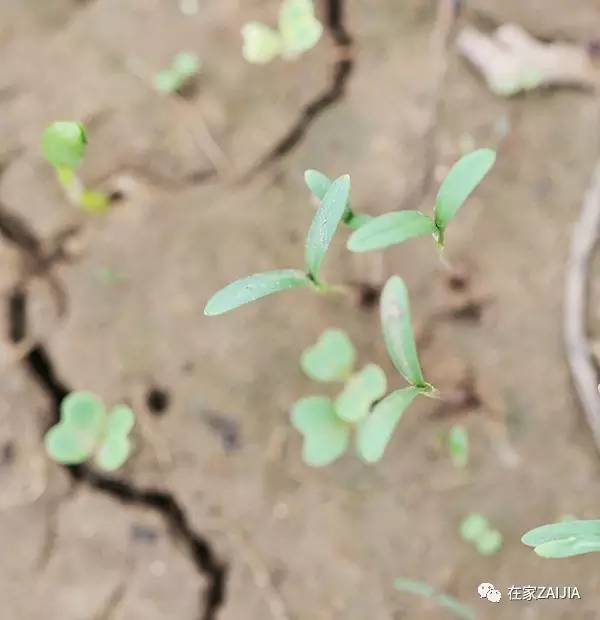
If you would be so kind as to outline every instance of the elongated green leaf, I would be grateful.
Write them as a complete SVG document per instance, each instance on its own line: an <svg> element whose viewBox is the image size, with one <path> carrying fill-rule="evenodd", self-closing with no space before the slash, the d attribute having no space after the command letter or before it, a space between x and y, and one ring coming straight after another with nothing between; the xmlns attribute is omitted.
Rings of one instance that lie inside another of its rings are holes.
<svg viewBox="0 0 600 620"><path fill-rule="evenodd" d="M454 425L450 430L448 437L448 447L453 464L457 467L464 467L468 464L469 454L469 437L465 428L460 425Z"/></svg>
<svg viewBox="0 0 600 620"><path fill-rule="evenodd" d="M343 390L335 400L335 409L338 416L347 422L354 423L362 419L368 415L371 405L386 393L387 383L384 371L378 366L374 364L370 364L348 380Z"/></svg>
<svg viewBox="0 0 600 620"><path fill-rule="evenodd" d="M213 295L206 305L203 313L208 316L219 315L245 304L278 292L290 289L309 285L310 281L304 273L298 270L286 269L259 273L234 281Z"/></svg>
<svg viewBox="0 0 600 620"><path fill-rule="evenodd" d="M462 604L455 598L447 594L440 592L428 584L424 582L401 578L397 578L394 583L394 588L399 591L404 591L424 596L433 600L442 606L453 612L455 615L463 620L475 620L475 614L468 608Z"/></svg>
<svg viewBox="0 0 600 620"><path fill-rule="evenodd" d="M529 531L522 538L523 543L534 548L535 552L542 557L551 558L560 558L600 551L600 520L574 520L544 525Z"/></svg>
<svg viewBox="0 0 600 620"><path fill-rule="evenodd" d="M407 210L389 213L374 218L360 226L349 238L347 244L348 249L355 252L365 252L379 250L415 237L434 234L435 230L434 224L430 217L418 211Z"/></svg>
<svg viewBox="0 0 600 620"><path fill-rule="evenodd" d="M319 395L302 399L296 403L292 411L292 425L304 435L303 460L309 465L317 467L329 464L341 456L346 450L349 444L350 426L337 417L331 399Z"/></svg>
<svg viewBox="0 0 600 620"><path fill-rule="evenodd" d="M355 361L356 353L352 343L344 331L336 329L328 329L322 334L317 343L303 352L301 359L301 367L308 376L314 380L323 382L344 380L349 376Z"/></svg>
<svg viewBox="0 0 600 620"><path fill-rule="evenodd" d="M334 181L323 198L320 207L314 217L307 235L306 243L305 260L308 272L317 283L321 264L345 210L348 202L350 190L350 178L347 174Z"/></svg>
<svg viewBox="0 0 600 620"><path fill-rule="evenodd" d="M438 229L443 232L458 210L483 179L494 163L496 158L495 152L490 149L479 149L462 157L452 168L440 186L436 199L435 208L435 223Z"/></svg>
<svg viewBox="0 0 600 620"><path fill-rule="evenodd" d="M421 369L416 349L412 328L408 294L405 284L400 277L394 276L386 282L381 296L380 313L384 339L388 353L397 370L413 385L422 386L426 385Z"/></svg>
<svg viewBox="0 0 600 620"><path fill-rule="evenodd" d="M404 412L421 390L415 387L409 387L392 392L374 407L370 415L360 422L357 428L357 451L361 459L370 464L381 459L394 431Z"/></svg>

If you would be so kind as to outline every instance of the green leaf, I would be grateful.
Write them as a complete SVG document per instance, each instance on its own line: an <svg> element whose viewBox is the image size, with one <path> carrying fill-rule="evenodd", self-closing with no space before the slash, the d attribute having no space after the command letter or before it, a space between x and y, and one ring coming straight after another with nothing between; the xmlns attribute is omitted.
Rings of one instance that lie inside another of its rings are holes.
<svg viewBox="0 0 600 620"><path fill-rule="evenodd" d="M489 523L486 517L478 513L471 513L462 520L459 527L460 536L464 540L468 542L476 543L478 539L482 537L489 529Z"/></svg>
<svg viewBox="0 0 600 620"><path fill-rule="evenodd" d="M434 224L430 217L418 211L408 211L392 212L376 217L361 226L349 237L347 244L348 249L355 252L365 252L379 250L415 237L434 234L435 230Z"/></svg>
<svg viewBox="0 0 600 620"><path fill-rule="evenodd" d="M292 59L315 46L323 34L323 27L314 14L313 0L283 0L280 10L279 21L279 29L282 39L284 57Z"/></svg>
<svg viewBox="0 0 600 620"><path fill-rule="evenodd" d="M393 392L376 405L370 415L360 422L357 428L357 450L360 457L369 464L381 459L394 431L404 412L421 391L418 387L408 387Z"/></svg>
<svg viewBox="0 0 600 620"><path fill-rule="evenodd" d="M468 464L469 454L469 437L465 428L459 425L454 425L450 430L448 437L448 447L453 464L457 467L464 467Z"/></svg>
<svg viewBox="0 0 600 620"><path fill-rule="evenodd" d="M335 400L335 406L336 414L346 422L355 423L366 417L372 404L386 394L387 382L384 371L378 366L374 364L370 364L348 380L343 390Z"/></svg>
<svg viewBox="0 0 600 620"><path fill-rule="evenodd" d="M527 532L522 538L523 543L534 548L535 552L542 557L549 558L559 558L570 557L587 553L600 551L600 520L575 520L573 521L565 521L541 526Z"/></svg>
<svg viewBox="0 0 600 620"><path fill-rule="evenodd" d="M131 452L131 444L128 436L108 436L101 445L95 456L95 462L100 468L109 471L113 471L119 468L125 463Z"/></svg>
<svg viewBox="0 0 600 620"><path fill-rule="evenodd" d="M179 75L172 69L164 69L157 73L154 78L154 85L155 89L163 93L175 93L181 86L181 80Z"/></svg>
<svg viewBox="0 0 600 620"><path fill-rule="evenodd" d="M491 168L495 161L496 155L492 149L479 149L462 157L452 168L440 186L436 199L435 208L435 225L442 232L453 218L458 210L474 190L480 183Z"/></svg>
<svg viewBox="0 0 600 620"><path fill-rule="evenodd" d="M383 333L386 346L389 355L396 368L406 379L411 384L423 387L427 386L422 373L416 349L412 328L408 294L405 284L400 277L392 276L385 285L381 296L380 311Z"/></svg>
<svg viewBox="0 0 600 620"><path fill-rule="evenodd" d="M374 219L372 216L365 214L354 214L348 207L347 212L344 216L342 221L352 230L358 230L358 229Z"/></svg>
<svg viewBox="0 0 600 620"><path fill-rule="evenodd" d="M73 392L66 396L61 403L60 411L61 421L75 429L90 433L95 433L97 437L102 431L106 420L106 414L104 406L101 400L92 393L84 391Z"/></svg>
<svg viewBox="0 0 600 620"><path fill-rule="evenodd" d="M278 32L267 26L259 22L249 22L242 27L243 44L242 55L247 62L255 64L265 64L270 62L282 52L282 39Z"/></svg>
<svg viewBox="0 0 600 620"><path fill-rule="evenodd" d="M199 71L201 64L198 55L192 52L180 52L175 57L172 64L172 67L179 76L189 79Z"/></svg>
<svg viewBox="0 0 600 620"><path fill-rule="evenodd" d="M476 540L475 545L476 549L481 555L488 556L496 554L501 549L503 540L500 532L494 529L488 529Z"/></svg>
<svg viewBox="0 0 600 620"><path fill-rule="evenodd" d="M347 174L334 181L323 198L320 207L314 217L307 235L306 244L305 259L307 270L315 282L318 282L318 277L321 264L345 210L349 198L350 188L350 178Z"/></svg>
<svg viewBox="0 0 600 620"><path fill-rule="evenodd" d="M170 67L159 72L154 79L154 85L157 90L167 93L172 93L181 89L199 70L201 64L197 54L190 52L182 52L176 55Z"/></svg>
<svg viewBox="0 0 600 620"><path fill-rule="evenodd" d="M133 428L135 423L135 416L132 410L127 405L117 405L109 412L106 428L106 434L110 436L127 436Z"/></svg>
<svg viewBox="0 0 600 620"><path fill-rule="evenodd" d="M427 583L403 578L397 578L394 583L394 588L399 591L404 591L424 596L433 600L440 605L451 611L458 617L464 620L475 620L475 614L468 608L463 605L453 597L447 594L438 591Z"/></svg>
<svg viewBox="0 0 600 620"><path fill-rule="evenodd" d="M80 201L81 207L88 212L93 213L102 213L106 211L109 205L109 199L107 195L101 192L90 190L86 190L81 194Z"/></svg>
<svg viewBox="0 0 600 620"><path fill-rule="evenodd" d="M277 292L310 285L310 281L304 273L298 270L290 269L285 269L255 274L232 282L211 297L204 310L204 314L208 316L219 315L245 304Z"/></svg>
<svg viewBox="0 0 600 620"><path fill-rule="evenodd" d="M81 163L85 155L87 143L87 138L84 126L77 122L58 121L51 124L44 132L42 138L42 152L45 158L55 167L75 168Z"/></svg>
<svg viewBox="0 0 600 620"><path fill-rule="evenodd" d="M304 436L303 455L303 460L309 465L317 467L324 466L333 462L345 452L349 443L350 427L336 416L332 401L328 397L314 396L302 399L296 403L292 411L292 425Z"/></svg>
<svg viewBox="0 0 600 620"><path fill-rule="evenodd" d="M344 331L335 329L328 329L321 336L315 345L306 349L303 353L301 359L301 367L308 377L314 380L323 382L344 380L350 373L354 364L356 353L350 340Z"/></svg>

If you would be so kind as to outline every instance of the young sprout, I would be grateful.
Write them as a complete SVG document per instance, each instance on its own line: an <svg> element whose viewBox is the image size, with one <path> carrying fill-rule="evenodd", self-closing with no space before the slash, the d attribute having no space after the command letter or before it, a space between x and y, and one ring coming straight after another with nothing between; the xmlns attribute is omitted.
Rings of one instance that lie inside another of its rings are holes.
<svg viewBox="0 0 600 620"><path fill-rule="evenodd" d="M502 536L499 531L491 527L487 518L478 513L471 513L461 521L459 529L460 535L463 540L472 544L481 555L488 556L496 553L502 548Z"/></svg>
<svg viewBox="0 0 600 620"><path fill-rule="evenodd" d="M109 202L108 197L103 193L86 189L76 174L75 169L80 165L84 158L88 142L85 128L80 122L58 121L47 127L42 136L42 153L49 163L54 166L59 183L63 188L70 202L90 212L97 213L107 209Z"/></svg>
<svg viewBox="0 0 600 620"><path fill-rule="evenodd" d="M161 71L155 76L154 85L157 90L164 93L171 93L180 92L191 80L199 71L201 63L197 55L191 52L182 52L176 55L170 67Z"/></svg>
<svg viewBox="0 0 600 620"><path fill-rule="evenodd" d="M472 611L453 597L438 590L424 582L401 578L397 578L394 583L394 588L399 591L413 593L429 598L441 606L444 607L455 615L463 620L475 620L476 616Z"/></svg>
<svg viewBox="0 0 600 620"><path fill-rule="evenodd" d="M443 250L446 228L461 206L480 183L491 168L496 158L495 152L490 149L479 149L463 157L453 166L441 185L436 198L433 217L414 210L392 212L374 218L355 231L348 240L347 248L355 252L365 252L379 250L402 242L409 239L426 235L432 235L438 247Z"/></svg>
<svg viewBox="0 0 600 620"><path fill-rule="evenodd" d="M469 458L469 437L465 428L460 425L453 425L448 434L447 443L450 456L454 466L458 468L463 468L467 466Z"/></svg>
<svg viewBox="0 0 600 620"><path fill-rule="evenodd" d="M534 548L536 554L544 558L565 558L593 552L600 552L600 520L570 520L541 526L527 532L521 539L524 544Z"/></svg>
<svg viewBox="0 0 600 620"><path fill-rule="evenodd" d="M331 185L313 219L307 235L305 249L305 271L286 269L254 274L231 283L212 296L205 307L204 314L209 316L221 314L271 294L298 287L311 287L323 293L331 288L319 278L320 268L326 253L345 210L350 190L350 179L347 174L335 180Z"/></svg>
<svg viewBox="0 0 600 620"><path fill-rule="evenodd" d="M381 459L394 431L404 412L418 395L436 396L436 390L423 378L414 342L406 289L400 277L393 277L386 284L382 293L381 318L387 350L397 369L410 382L410 387L397 390L386 396L387 382L383 370L375 364L368 364L359 373L351 374L356 355L352 344L344 333L338 330L327 330L316 344L305 351L301 359L301 366L308 376L318 381L344 381L344 387L335 400L322 396L314 396L298 400L292 411L292 424L304 437L303 460L311 466L322 466L331 463L347 451L353 430L356 436L356 452L364 462L373 463Z"/></svg>
<svg viewBox="0 0 600 620"><path fill-rule="evenodd" d="M108 414L103 404L96 396L88 392L81 391L72 393L63 399L60 410L60 421L47 432L44 439L47 451L51 458L60 464L71 465L83 463L93 456L97 465L101 468L108 471L116 470L124 464L132 450L129 435L135 423L134 415L131 409L124 405L116 405Z"/></svg>
<svg viewBox="0 0 600 620"><path fill-rule="evenodd" d="M316 45L323 32L323 27L315 16L313 0L283 0L280 8L278 30L275 30L260 22L249 22L242 27L243 44L242 55L248 62L256 64L265 64L270 62L278 56L288 60L293 60Z"/></svg>

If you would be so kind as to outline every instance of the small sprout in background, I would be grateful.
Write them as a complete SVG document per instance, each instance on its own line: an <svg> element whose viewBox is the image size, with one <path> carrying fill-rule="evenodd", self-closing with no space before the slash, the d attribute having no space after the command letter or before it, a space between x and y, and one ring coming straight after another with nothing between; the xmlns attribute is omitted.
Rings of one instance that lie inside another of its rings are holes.
<svg viewBox="0 0 600 620"><path fill-rule="evenodd" d="M200 59L195 53L189 52L182 52L176 55L170 67L161 71L155 76L154 85L157 90L164 93L177 93L182 91L198 73L201 65Z"/></svg>
<svg viewBox="0 0 600 620"><path fill-rule="evenodd" d="M467 466L469 459L469 437L468 433L464 427L460 425L453 425L448 434L447 443L451 459L455 467L459 468L463 468Z"/></svg>
<svg viewBox="0 0 600 620"><path fill-rule="evenodd" d="M60 411L60 421L47 432L44 440L48 454L56 462L67 465L81 464L94 456L95 463L102 469L109 471L116 470L125 463L131 452L131 444L129 436L136 420L131 409L124 405L116 405L108 414L99 398L88 392L80 391L71 393L62 400Z"/></svg>
<svg viewBox="0 0 600 620"><path fill-rule="evenodd" d="M487 518L478 513L472 513L461 521L459 529L460 535L463 540L472 544L480 554L486 556L493 555L501 549L502 545L502 536L500 532L491 526Z"/></svg>
<svg viewBox="0 0 600 620"><path fill-rule="evenodd" d="M392 212L373 218L355 231L348 240L347 247L354 252L366 252L383 249L412 238L428 235L432 236L440 250L443 249L446 228L464 202L481 182L494 163L496 156L492 149L479 149L462 157L451 169L439 188L435 203L433 218L418 211L412 210Z"/></svg>
<svg viewBox="0 0 600 620"><path fill-rule="evenodd" d="M249 22L242 27L243 45L242 54L246 61L255 64L267 64L279 56L286 60L292 60L314 47L320 39L323 32L323 27L315 15L313 0L283 0L280 9L278 31L260 22Z"/></svg>
<svg viewBox="0 0 600 620"><path fill-rule="evenodd" d="M222 314L245 304L280 291L301 287L310 287L320 292L327 292L332 288L319 279L320 268L326 253L344 213L350 193L350 179L347 174L335 180L331 185L313 219L306 238L305 255L305 271L290 269L279 270L255 274L230 283L211 297L204 309L204 314L210 316Z"/></svg>
<svg viewBox="0 0 600 620"><path fill-rule="evenodd" d="M85 128L81 123L66 121L57 121L48 126L42 135L42 153L47 160L55 169L58 181L63 188L70 202L91 213L100 213L106 210L109 204L109 198L102 193L86 189L75 172L84 159L88 142Z"/></svg>
<svg viewBox="0 0 600 620"><path fill-rule="evenodd" d="M534 548L536 554L544 558L565 558L593 552L600 552L600 520L569 520L537 527L524 534L521 540L526 545Z"/></svg>
<svg viewBox="0 0 600 620"><path fill-rule="evenodd" d="M410 318L407 292L403 280L395 276L386 283L382 294L381 315L384 337L389 355L398 370L410 383L409 387L396 390L386 396L387 382L384 371L376 364L369 364L357 373L351 374L355 358L355 351L347 336L339 330L327 330L316 344L305 351L301 359L301 366L308 376L318 381L345 381L343 389L334 400L324 396L313 396L299 400L292 409L292 425L304 436L303 459L308 465L319 466L330 464L347 451L354 430L358 456L367 463L374 463L381 459L397 425L406 409L418 395L436 396L437 392L423 377L416 351Z"/></svg>
<svg viewBox="0 0 600 620"><path fill-rule="evenodd" d="M469 608L465 606L452 596L439 591L425 582L401 578L397 578L394 583L394 588L398 591L403 592L407 592L427 597L454 614L455 616L464 620L475 620L476 616Z"/></svg>

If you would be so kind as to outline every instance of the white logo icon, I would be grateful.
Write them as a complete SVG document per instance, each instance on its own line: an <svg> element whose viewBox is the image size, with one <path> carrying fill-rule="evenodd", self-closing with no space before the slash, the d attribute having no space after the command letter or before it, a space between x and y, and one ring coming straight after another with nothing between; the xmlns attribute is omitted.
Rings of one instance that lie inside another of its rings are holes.
<svg viewBox="0 0 600 620"><path fill-rule="evenodd" d="M483 582L478 587L478 593L481 598L485 598L491 602L498 603L501 599L501 592L494 587L493 584Z"/></svg>

